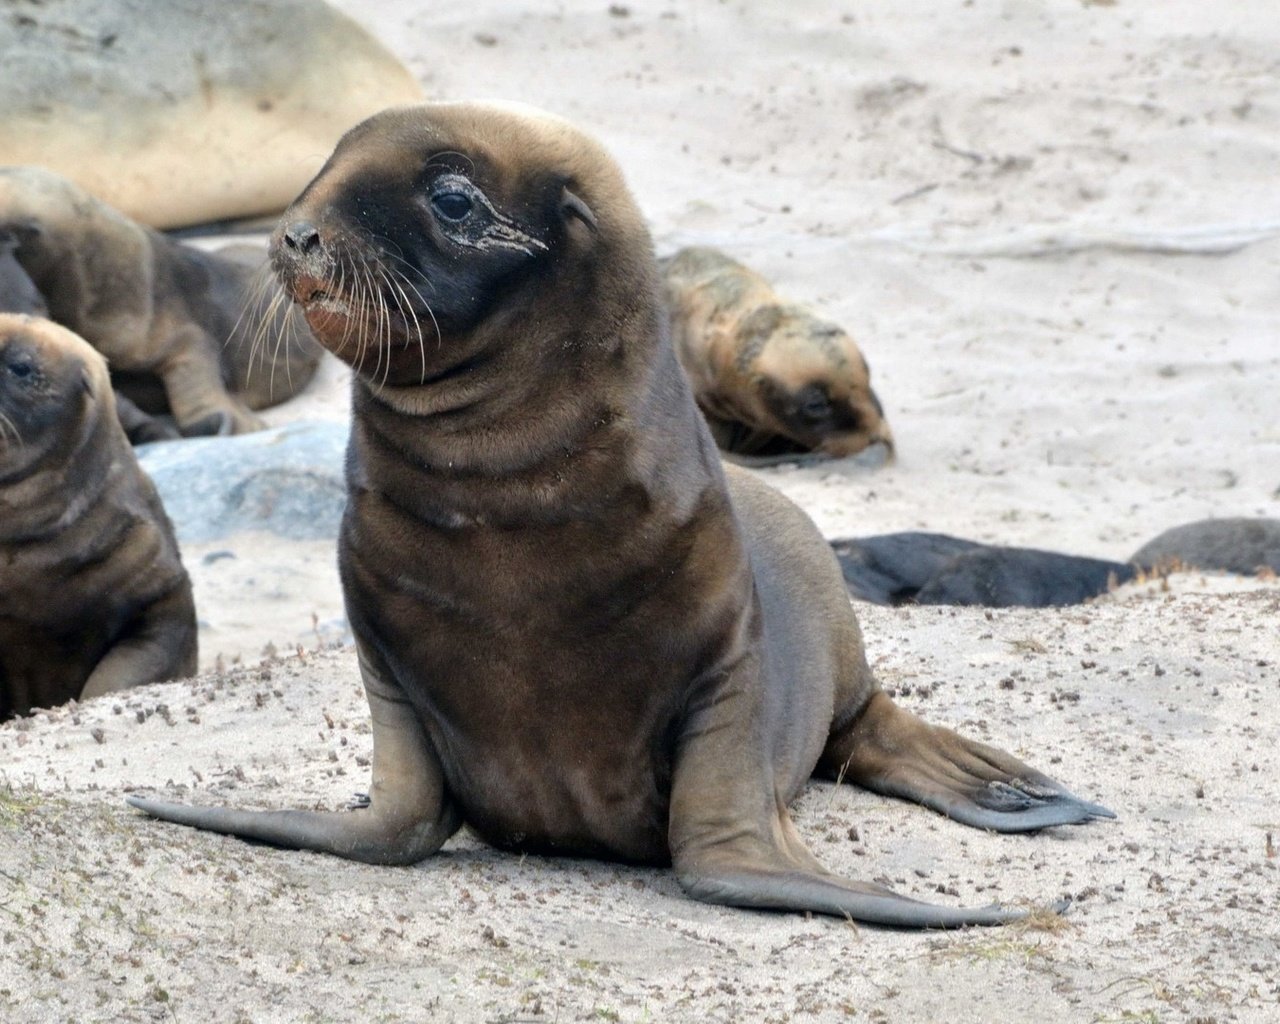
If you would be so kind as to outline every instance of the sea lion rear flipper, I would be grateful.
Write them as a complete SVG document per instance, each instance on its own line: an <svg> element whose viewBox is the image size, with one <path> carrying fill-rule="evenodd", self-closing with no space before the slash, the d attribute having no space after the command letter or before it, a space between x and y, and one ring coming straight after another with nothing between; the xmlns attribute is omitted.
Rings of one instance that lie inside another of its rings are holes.
<svg viewBox="0 0 1280 1024"><path fill-rule="evenodd" d="M783 795L776 792L769 763L749 734L753 726L737 705L731 684L717 693L689 722L674 765L669 824L669 840L673 866L682 887L692 898L711 903L760 909L814 912L890 927L939 928L1002 924L1028 916L1029 911L992 905L975 908L951 907L911 899L877 884L843 879L822 868L794 830Z"/></svg>
<svg viewBox="0 0 1280 1024"><path fill-rule="evenodd" d="M856 719L832 733L819 765L819 773L887 795L912 800L969 826L1007 833L1032 831L1055 825L1076 824L1114 816L1106 807L1076 797L1054 780L1004 752L959 735L951 730L929 725L894 704L883 692L876 692Z"/></svg>
<svg viewBox="0 0 1280 1024"><path fill-rule="evenodd" d="M292 811L254 811L181 805L128 796L126 802L152 816L167 821L293 849L307 849L374 864L412 864L435 852L461 825L461 816L446 791L439 759L416 714L400 687L374 668L362 647L360 663L372 721L373 749L372 785L368 807L342 812Z"/></svg>

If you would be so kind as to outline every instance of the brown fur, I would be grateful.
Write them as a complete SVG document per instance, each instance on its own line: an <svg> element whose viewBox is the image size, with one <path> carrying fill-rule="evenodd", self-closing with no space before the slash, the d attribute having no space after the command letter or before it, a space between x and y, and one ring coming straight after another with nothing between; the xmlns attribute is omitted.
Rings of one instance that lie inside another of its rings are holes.
<svg viewBox="0 0 1280 1024"><path fill-rule="evenodd" d="M60 177L38 167L0 168L0 227L19 239L13 254L47 305L50 318L81 335L107 359L117 388L150 414L171 412L182 434L237 433L260 429L262 422L252 411L282 402L302 388L313 376L320 352L286 304L272 301L279 293L265 275L263 254L243 245L214 254L181 244L134 222Z"/></svg>
<svg viewBox="0 0 1280 1024"><path fill-rule="evenodd" d="M190 583L181 564L173 532L152 483L141 470L115 417L111 385L103 359L79 337L45 319L0 313L0 719L136 685L194 674L196 666L196 623Z"/></svg>
<svg viewBox="0 0 1280 1024"><path fill-rule="evenodd" d="M763 277L714 249L686 248L661 262L671 316L672 338L681 364L691 381L695 397L721 449L741 456L774 457L811 452L830 457L851 456L878 442L893 456L893 438L879 401L870 384L870 371L858 346L844 330L800 306L782 301Z"/></svg>
<svg viewBox="0 0 1280 1024"><path fill-rule="evenodd" d="M382 113L352 131L286 215L272 245L277 271L325 346L355 366L353 429L339 564L373 722L374 762L370 805L350 813L246 812L129 799L133 805L167 820L379 863L410 863L433 853L464 821L502 847L671 864L693 897L738 905L815 911L898 925L936 926L1009 920L1010 910L933 907L824 872L796 835L785 808L815 771L922 801L971 824L1017 831L1106 815L1009 756L928 725L894 706L874 683L833 553L799 508L742 470L725 471L670 344L650 238L617 168L598 144L560 120L505 106L445 104Z"/></svg>

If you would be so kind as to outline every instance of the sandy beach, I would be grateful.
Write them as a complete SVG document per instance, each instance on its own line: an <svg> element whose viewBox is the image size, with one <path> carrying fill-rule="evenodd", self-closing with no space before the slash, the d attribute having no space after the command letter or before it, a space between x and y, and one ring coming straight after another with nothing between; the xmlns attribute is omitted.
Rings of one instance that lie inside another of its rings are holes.
<svg viewBox="0 0 1280 1024"><path fill-rule="evenodd" d="M853 788L814 784L793 809L799 830L829 868L952 903L1074 901L1067 917L1004 929L914 934L695 905L666 871L498 854L463 833L441 855L410 869L374 868L256 846L152 823L123 806L136 788L253 806L341 806L368 783L369 732L354 659L345 637L331 541L253 533L183 545L200 614L203 676L0 725L0 1019L17 1022L532 1021L1272 1021L1280 1015L1280 582L1192 573L1126 587L1089 605L1059 611L858 607L873 667L907 707L1011 750L1119 813L1117 822L1017 837L988 835ZM916 529L1122 560L1160 530L1205 516L1280 516L1280 25L1269 2L953 0L835 5L811 1L671 4L478 0L460 9L395 0L338 4L384 39L437 98L512 97L561 113L599 136L621 162L662 253L687 244L715 244L855 334L899 444L895 465L858 460L761 471L834 538ZM267 414L272 424L347 418L344 372L331 362L301 399Z"/></svg>

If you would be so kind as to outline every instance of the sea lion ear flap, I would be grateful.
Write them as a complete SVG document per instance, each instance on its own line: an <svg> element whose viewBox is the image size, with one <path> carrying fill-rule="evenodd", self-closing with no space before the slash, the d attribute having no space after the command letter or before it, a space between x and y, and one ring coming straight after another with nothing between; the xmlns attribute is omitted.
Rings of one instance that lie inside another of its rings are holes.
<svg viewBox="0 0 1280 1024"><path fill-rule="evenodd" d="M560 211L565 220L577 217L594 233L598 231L598 223L595 215L588 204L566 186L562 192Z"/></svg>
<svg viewBox="0 0 1280 1024"><path fill-rule="evenodd" d="M93 379L90 371L87 367L82 370L81 379L82 386L84 393L92 397L94 394Z"/></svg>

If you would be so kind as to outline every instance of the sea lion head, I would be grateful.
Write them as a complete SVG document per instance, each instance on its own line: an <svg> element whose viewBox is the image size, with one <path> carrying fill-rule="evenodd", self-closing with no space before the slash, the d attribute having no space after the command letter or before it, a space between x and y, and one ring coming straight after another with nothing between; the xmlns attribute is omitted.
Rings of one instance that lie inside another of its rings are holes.
<svg viewBox="0 0 1280 1024"><path fill-rule="evenodd" d="M561 119L518 105L443 103L385 110L348 131L317 176L285 213L271 241L272 264L287 293L300 305L318 341L364 377L384 387L415 387L461 376L516 333L522 346L608 343L581 304L615 306L613 320L623 323L645 305L638 297L630 301L621 286L611 288L602 275L652 293L651 250L646 229L614 163L598 143Z"/></svg>
<svg viewBox="0 0 1280 1024"><path fill-rule="evenodd" d="M761 419L780 435L802 448L833 457L854 455L874 444L884 444L889 458L893 458L894 439L880 402L871 386L869 366L853 339L839 326L820 319L799 306L777 304L758 307L740 327L744 349L754 353L749 370Z"/></svg>
<svg viewBox="0 0 1280 1024"><path fill-rule="evenodd" d="M96 404L114 402L105 361L90 345L74 333L41 317L0 313L0 483L15 478L50 454L75 449L83 435L88 410ZM109 418L114 421L114 407Z"/></svg>

